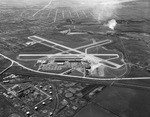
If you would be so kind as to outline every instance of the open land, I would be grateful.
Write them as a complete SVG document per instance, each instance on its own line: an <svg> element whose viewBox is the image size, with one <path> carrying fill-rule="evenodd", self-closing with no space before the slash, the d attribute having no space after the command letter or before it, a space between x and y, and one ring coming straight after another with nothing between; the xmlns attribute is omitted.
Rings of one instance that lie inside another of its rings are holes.
<svg viewBox="0 0 150 117"><path fill-rule="evenodd" d="M116 19L117 25L113 32L107 27L103 26L107 21L102 24L93 19L92 9L84 9L76 10L69 7L53 7L40 10L44 3L33 6L21 7L13 7L17 4L6 5L5 2L0 6L0 116L5 117L48 117L52 116L57 117L119 117L150 117L149 108L150 103L149 99L150 83L150 40L149 42L150 34L149 6L143 8L147 11L145 13L142 7L131 4L132 7L127 6L114 17ZM42 58L49 57L61 53L66 54L58 57L63 57L69 54L74 54L76 60L82 56L75 56L87 53L88 55L93 56L102 60L106 67L104 70L105 75L101 77L91 76L87 76L77 68L74 72L67 74L69 69L65 68L60 70L61 71L53 70L43 71L38 69L39 67L35 63ZM23 4L19 2L18 4Z"/></svg>

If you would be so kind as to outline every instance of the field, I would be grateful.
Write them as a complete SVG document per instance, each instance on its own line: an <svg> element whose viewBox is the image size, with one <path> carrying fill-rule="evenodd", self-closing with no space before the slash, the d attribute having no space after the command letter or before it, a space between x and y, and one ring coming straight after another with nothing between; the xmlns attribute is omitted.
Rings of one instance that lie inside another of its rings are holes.
<svg viewBox="0 0 150 117"><path fill-rule="evenodd" d="M11 64L11 60L10 62L9 60L4 58L1 56L0 57L0 73L4 71L3 70L7 69Z"/></svg>
<svg viewBox="0 0 150 117"><path fill-rule="evenodd" d="M31 82L36 79L40 85L41 81L46 79L52 81L52 79L61 82L73 81L78 84L82 81L84 85L88 84L95 85L101 85L106 88L99 91L97 96L93 97L85 107L77 112L74 117L150 117L150 100L149 102L150 95L150 83L149 79L150 75L150 22L150 13L149 4L146 2L138 1L138 3L124 4L124 7L118 10L117 14L111 18L101 22L94 18L93 9L74 9L68 6L64 8L64 4L60 7L49 7L42 9L44 7L45 3L40 4L23 6L22 2L18 2L19 6L15 7L14 3L10 5L0 4L0 51L2 55L9 57L12 61L0 56L0 72L8 68L12 62L16 61L20 64L15 64L2 75L0 77L0 95L2 96L4 91L2 91L1 84L3 75L14 74L24 77L23 80L28 80L32 77L34 77ZM105 77L89 76L86 78L83 73L76 70L69 75L66 73L60 74L68 69L65 68L60 71L51 70L53 71L40 71L36 65L37 60L46 56L55 54L61 52L75 54L82 54L86 52L89 54L102 54L94 56L110 61L108 62L100 62L114 67L113 64L109 64L109 62L118 64L123 66L115 70L109 67L103 69L102 67L99 71L105 71ZM3 103L7 101L2 97L0 97L0 116L8 116L7 112L11 113L17 111ZM115 19L118 24L113 31L104 25L111 19ZM98 45L98 41L106 41L106 43ZM84 47L84 45L92 44L95 46L90 46ZM33 40L34 36L40 37ZM62 88L64 85L57 83ZM82 34L73 34L77 32ZM70 48L70 51L64 52ZM133 79L135 78L139 78L138 80ZM23 54L29 55L27 57ZM66 93L68 90L66 87ZM61 91L57 92L61 94ZM113 80L108 80L113 78ZM64 98L62 93L62 98ZM107 54L107 56L103 55ZM29 77L29 79L25 78Z"/></svg>

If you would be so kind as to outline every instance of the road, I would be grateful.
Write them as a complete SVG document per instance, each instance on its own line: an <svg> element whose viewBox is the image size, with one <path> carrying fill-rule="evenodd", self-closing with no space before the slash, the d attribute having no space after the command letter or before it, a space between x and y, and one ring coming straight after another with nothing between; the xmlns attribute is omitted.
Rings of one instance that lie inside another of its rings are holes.
<svg viewBox="0 0 150 117"><path fill-rule="evenodd" d="M65 17L65 13L66 12L62 11L63 20Z"/></svg>
<svg viewBox="0 0 150 117"><path fill-rule="evenodd" d="M76 10L75 12L78 18L80 17L78 12Z"/></svg>
<svg viewBox="0 0 150 117"><path fill-rule="evenodd" d="M112 78L114 77L110 78L98 78L84 77L76 76L64 75L52 73L48 73L35 70L29 68L23 65L16 61L15 61L8 57L2 54L0 54L0 55L9 60L13 62L14 63L15 63L19 66L23 68L32 72L44 74L56 77L60 77L59 79L61 79L61 77L69 77L67 78L72 79L70 78L74 79L72 78L83 79L79 81L86 80L101 81L119 81L120 79L120 81L135 80L148 80L146 79L150 80L150 77L141 77L127 78Z"/></svg>
<svg viewBox="0 0 150 117"><path fill-rule="evenodd" d="M32 15L33 17L40 12L44 10L50 6L52 4L53 0L51 0L48 4L41 9L36 12Z"/></svg>
<svg viewBox="0 0 150 117"><path fill-rule="evenodd" d="M86 11L82 11L83 15L86 17L88 17L85 12Z"/></svg>
<svg viewBox="0 0 150 117"><path fill-rule="evenodd" d="M71 18L72 16L72 14L70 10L68 11L70 16Z"/></svg>
<svg viewBox="0 0 150 117"><path fill-rule="evenodd" d="M58 8L55 13L54 21L52 22L56 22L58 13Z"/></svg>
<svg viewBox="0 0 150 117"><path fill-rule="evenodd" d="M1 70L0 75L4 73L6 71L13 66L14 63L11 61L11 64L6 68L2 71Z"/></svg>
<svg viewBox="0 0 150 117"><path fill-rule="evenodd" d="M51 11L52 13L51 8L50 10L47 17L50 17Z"/></svg>

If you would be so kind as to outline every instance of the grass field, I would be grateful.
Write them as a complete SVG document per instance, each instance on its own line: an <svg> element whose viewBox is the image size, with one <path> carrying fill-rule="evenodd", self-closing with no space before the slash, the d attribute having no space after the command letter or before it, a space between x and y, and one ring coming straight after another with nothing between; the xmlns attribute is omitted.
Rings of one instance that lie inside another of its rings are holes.
<svg viewBox="0 0 150 117"><path fill-rule="evenodd" d="M11 65L11 61L8 61L10 60L3 58L1 55L0 57L0 73Z"/></svg>

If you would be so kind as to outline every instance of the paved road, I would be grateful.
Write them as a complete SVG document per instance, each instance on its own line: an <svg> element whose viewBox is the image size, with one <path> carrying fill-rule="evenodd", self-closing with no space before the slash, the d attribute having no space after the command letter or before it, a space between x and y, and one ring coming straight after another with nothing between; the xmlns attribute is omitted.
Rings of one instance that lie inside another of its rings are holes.
<svg viewBox="0 0 150 117"><path fill-rule="evenodd" d="M133 80L139 80L150 79L150 77L141 77L127 78L98 78L84 77L76 76L64 75L52 73L43 72L31 69L23 65L16 61L15 61L8 57L2 54L0 54L2 56L7 59L8 59L14 63L18 64L18 66L19 66L30 71L35 73L39 73L48 75L56 77L60 77L58 78L61 79L61 77L66 77L70 78L74 79L72 78L83 79L80 81L85 80L88 79L86 80L100 81L117 81L122 80L120 81Z"/></svg>

